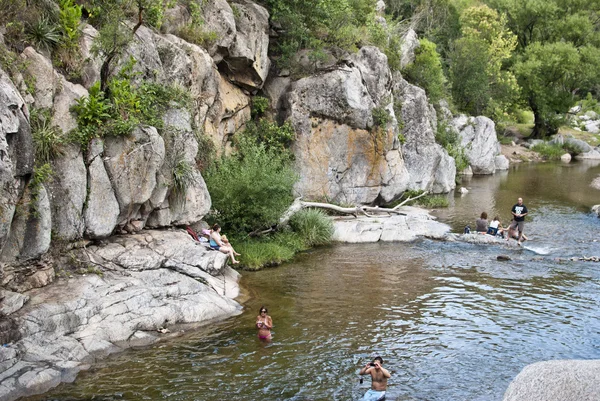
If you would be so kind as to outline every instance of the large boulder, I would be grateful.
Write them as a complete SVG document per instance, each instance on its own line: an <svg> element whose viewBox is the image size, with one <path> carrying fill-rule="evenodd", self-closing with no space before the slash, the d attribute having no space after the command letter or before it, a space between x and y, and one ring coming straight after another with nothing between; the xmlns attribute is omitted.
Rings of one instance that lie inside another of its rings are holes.
<svg viewBox="0 0 600 401"><path fill-rule="evenodd" d="M192 109L192 120L197 127L202 127L210 108L212 107L219 93L221 77L214 62L208 53L200 47L186 42L180 38L172 35L155 35L154 40L164 71L165 83L185 88L194 102Z"/></svg>
<svg viewBox="0 0 600 401"><path fill-rule="evenodd" d="M526 366L511 383L504 394L503 401L568 401L597 400L600 393L600 360L555 360L539 362Z"/></svg>
<svg viewBox="0 0 600 401"><path fill-rule="evenodd" d="M9 238L1 250L0 259L4 262L13 262L17 260L23 261L41 256L49 250L51 239L51 214L49 198L45 188L43 184L39 184L37 188L27 187L16 209L14 217L11 226Z"/></svg>
<svg viewBox="0 0 600 401"><path fill-rule="evenodd" d="M418 37L415 31L411 28L402 36L401 55L401 61L400 59L401 68L404 68L408 65L414 62L415 58L415 51L420 45Z"/></svg>
<svg viewBox="0 0 600 401"><path fill-rule="evenodd" d="M467 157L474 174L493 174L496 169L496 158L500 153L500 145L497 139L494 122L485 116L473 117L462 115L455 118L451 121L451 126L457 131L461 141L461 145L465 151Z"/></svg>
<svg viewBox="0 0 600 401"><path fill-rule="evenodd" d="M236 19L231 5L225 0L210 0L205 3L202 9L205 24L204 27L207 32L215 33L217 38L208 48L209 53L216 63L221 62L228 53L236 38L237 34ZM233 7L238 7L234 3Z"/></svg>
<svg viewBox="0 0 600 401"><path fill-rule="evenodd" d="M104 163L112 184L120 209L118 224L124 224L130 221L140 219L140 207L149 200L157 184L157 172L164 163L165 153L164 141L158 134L155 127L140 127L134 129L131 135L127 137L107 137L105 141Z"/></svg>
<svg viewBox="0 0 600 401"><path fill-rule="evenodd" d="M62 132L66 133L77 127L76 121L70 110L71 106L74 105L76 100L89 94L83 86L69 82L60 74L56 72L50 60L43 55L37 52L31 47L27 47L23 52L21 56L26 62L27 73L32 77L34 82L33 107L40 109L50 110L51 114L51 124L61 129Z"/></svg>
<svg viewBox="0 0 600 401"><path fill-rule="evenodd" d="M314 199L328 199L335 202L348 203L370 203L381 197L385 201L390 201L407 189L408 177L397 141L397 127L393 107L391 73L387 65L387 57L375 47L364 47L356 54L351 56L344 65L326 73L301 79L293 83L290 89L284 96L284 116L290 120L297 134L293 149L296 159L296 167L300 177L295 189L303 196ZM388 114L388 121L380 126L374 123L373 110Z"/></svg>
<svg viewBox="0 0 600 401"><path fill-rule="evenodd" d="M101 238L108 237L113 231L117 225L120 212L119 205L103 161L104 151L104 144L102 139L93 139L89 146L87 163L88 167L88 196L84 211L85 229L85 234L90 238Z"/></svg>
<svg viewBox="0 0 600 401"><path fill-rule="evenodd" d="M230 5L236 9L236 38L228 49L227 54L223 59L227 76L234 82L251 90L260 89L263 85L267 77L270 66L270 60L268 56L269 38L269 14L265 8L250 1L242 0L237 0Z"/></svg>
<svg viewBox="0 0 600 401"><path fill-rule="evenodd" d="M87 198L87 172L82 153L78 146L70 145L65 147L62 155L51 163L53 172L48 187L52 213L52 227L54 239L69 241L81 238L84 232L83 208Z"/></svg>
<svg viewBox="0 0 600 401"><path fill-rule="evenodd" d="M147 221L147 226L156 227L174 224L179 225L187 225L200 221L209 210L211 203L210 196L202 176L195 168L195 158L198 151L198 144L191 126L191 116L188 110L180 109L172 109L167 111L163 120L166 127L162 135L165 145L165 159L157 177L157 184L145 209L153 211ZM178 168L189 167L190 177L186 177L185 184L175 182L173 171ZM144 218L147 213L143 213Z"/></svg>
<svg viewBox="0 0 600 401"><path fill-rule="evenodd" d="M397 117L403 121L402 134L405 140L402 149L406 166L410 177L409 188L415 190L428 190L434 193L445 193L455 188L455 181L456 169L454 159L448 155L447 151L435 142L435 133L437 129L437 121L436 112L432 105L428 103L428 99L424 90L420 88L410 84L399 76L396 76L394 84L394 95L396 103L396 108L401 110Z"/></svg>
<svg viewBox="0 0 600 401"><path fill-rule="evenodd" d="M592 188L600 190L600 175L594 179L590 185Z"/></svg>
<svg viewBox="0 0 600 401"><path fill-rule="evenodd" d="M413 207L404 207L400 210L404 215L389 216L375 219L362 217L356 218L343 217L334 219L334 229L333 240L338 242L353 243L369 243L381 241L386 242L411 242L421 237L425 237L437 239L444 239L451 229L448 225L438 222L425 210Z"/></svg>

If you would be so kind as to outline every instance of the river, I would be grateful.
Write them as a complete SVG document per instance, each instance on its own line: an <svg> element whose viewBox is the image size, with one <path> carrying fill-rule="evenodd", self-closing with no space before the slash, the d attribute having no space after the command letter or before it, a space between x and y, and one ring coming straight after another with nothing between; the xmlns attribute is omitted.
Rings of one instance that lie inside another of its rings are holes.
<svg viewBox="0 0 600 401"><path fill-rule="evenodd" d="M204 327L168 342L119 354L81 374L75 383L62 385L50 393L28 400L204 400L356 400L370 386L368 377L361 385L356 372L375 355L381 355L392 374L386 400L501 400L510 381L529 363L554 359L600 359L600 263L565 260L581 256L600 255L600 219L589 212L591 205L600 203L600 192L589 187L591 180L600 174L599 163L545 164L516 165L509 172L466 180L461 185L469 188L469 194L449 193L450 207L433 213L459 231L473 223L483 210L491 217L498 213L506 224L513 204L522 196L530 212L525 229L530 239L523 248L439 242L425 239L412 243L381 243L361 245L332 245L300 255L290 264L258 272L243 272L242 283L250 295L242 315ZM262 304L267 306L275 324L273 340L269 345L257 341L253 322ZM496 255L510 255L513 261L497 262Z"/></svg>

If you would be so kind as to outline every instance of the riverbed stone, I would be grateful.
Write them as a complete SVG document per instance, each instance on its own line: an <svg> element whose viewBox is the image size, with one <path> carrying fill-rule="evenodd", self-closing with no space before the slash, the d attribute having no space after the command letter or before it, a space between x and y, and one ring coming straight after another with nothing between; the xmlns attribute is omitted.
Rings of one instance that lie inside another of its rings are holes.
<svg viewBox="0 0 600 401"><path fill-rule="evenodd" d="M525 367L510 384L504 395L503 401L568 401L597 400L600 393L600 360L554 360L534 363Z"/></svg>
<svg viewBox="0 0 600 401"><path fill-rule="evenodd" d="M591 209L592 212L597 214L599 218L600 216L600 204L598 205L594 205Z"/></svg>

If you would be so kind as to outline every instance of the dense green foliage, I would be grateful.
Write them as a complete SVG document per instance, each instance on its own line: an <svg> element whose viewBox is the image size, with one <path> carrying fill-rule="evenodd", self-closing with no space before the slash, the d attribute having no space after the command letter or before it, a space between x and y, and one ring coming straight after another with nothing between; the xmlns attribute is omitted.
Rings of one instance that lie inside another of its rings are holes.
<svg viewBox="0 0 600 401"><path fill-rule="evenodd" d="M129 63L113 78L108 82L109 95L102 91L98 82L90 88L88 96L80 98L72 108L77 118L78 128L71 133L71 139L85 148L92 138L108 135L120 136L130 134L134 127L140 124L150 125L160 129L163 125L162 117L168 108L173 106L188 107L189 99L187 93L177 86L168 87L147 80L137 86L132 82L135 75L132 71L135 60L131 59Z"/></svg>
<svg viewBox="0 0 600 401"><path fill-rule="evenodd" d="M253 270L268 266L273 266L292 259L295 254L313 247L330 243L333 233L333 224L330 218L324 213L318 210L302 210L294 215L290 221L290 228L266 237L257 239L249 238L236 242L236 248L241 254L241 263L244 268Z"/></svg>
<svg viewBox="0 0 600 401"><path fill-rule="evenodd" d="M225 231L246 232L267 228L277 223L279 218L289 206L293 200L292 189L297 177L292 167L290 158L287 153L269 148L262 143L258 144L250 139L239 140L236 152L230 156L224 156L204 171L204 177L212 199L214 213L212 217L223 227Z"/></svg>
<svg viewBox="0 0 600 401"><path fill-rule="evenodd" d="M406 68L403 72L407 80L424 89L432 102L437 102L446 96L446 88L445 86L446 80L444 75L440 56L436 50L436 44L426 39L420 39L420 47L415 50L415 61Z"/></svg>
<svg viewBox="0 0 600 401"><path fill-rule="evenodd" d="M308 209L310 210L303 210L294 214L290 220L290 225L294 232L298 233L303 240L306 246L311 247L326 244L330 242L334 231L333 223L325 213L320 210Z"/></svg>

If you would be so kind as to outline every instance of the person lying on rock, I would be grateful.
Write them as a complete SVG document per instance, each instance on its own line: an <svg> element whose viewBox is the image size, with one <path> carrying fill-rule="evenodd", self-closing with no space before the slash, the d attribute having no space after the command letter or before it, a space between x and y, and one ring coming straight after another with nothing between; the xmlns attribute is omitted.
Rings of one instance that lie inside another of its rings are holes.
<svg viewBox="0 0 600 401"><path fill-rule="evenodd" d="M209 244L211 248L219 251L228 255L231 259L233 264L237 264L240 262L235 259L236 254L238 257L240 254L234 251L233 247L228 243L230 242L225 243L222 239L220 232L222 228L218 224L214 224L211 230Z"/></svg>

